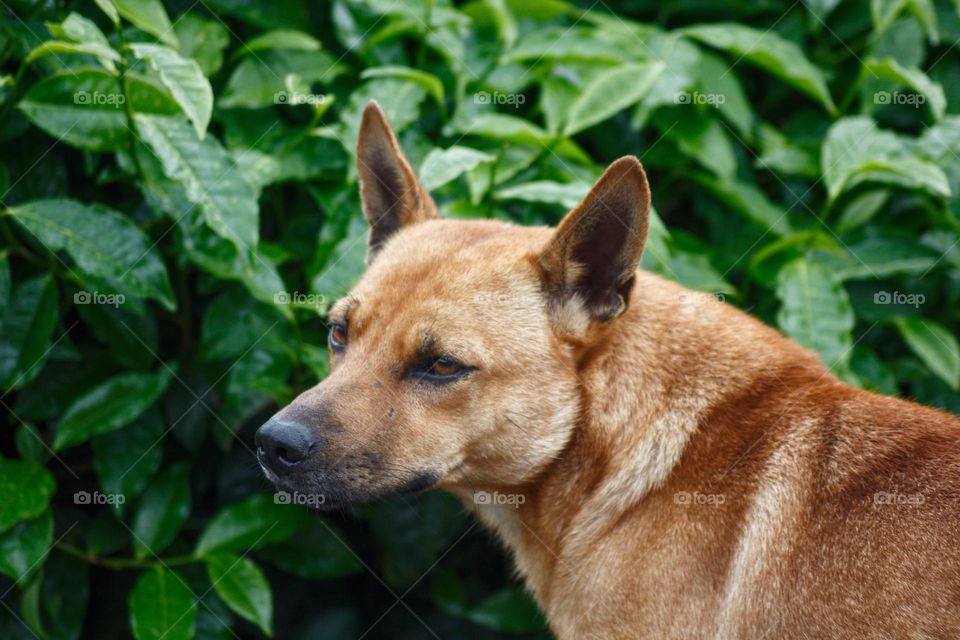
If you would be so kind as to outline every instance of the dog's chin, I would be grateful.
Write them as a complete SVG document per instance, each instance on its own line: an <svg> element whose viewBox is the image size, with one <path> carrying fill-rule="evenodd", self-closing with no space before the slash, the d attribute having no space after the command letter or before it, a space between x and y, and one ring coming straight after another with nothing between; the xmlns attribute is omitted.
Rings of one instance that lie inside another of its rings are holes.
<svg viewBox="0 0 960 640"><path fill-rule="evenodd" d="M351 486L341 478L330 478L318 479L310 476L293 478L278 476L261 464L265 477L276 487L279 502L300 505L319 511L332 511L346 508L352 505L363 504L393 497L417 494L434 488L442 475L435 472L423 472L413 477L390 483L385 486Z"/></svg>

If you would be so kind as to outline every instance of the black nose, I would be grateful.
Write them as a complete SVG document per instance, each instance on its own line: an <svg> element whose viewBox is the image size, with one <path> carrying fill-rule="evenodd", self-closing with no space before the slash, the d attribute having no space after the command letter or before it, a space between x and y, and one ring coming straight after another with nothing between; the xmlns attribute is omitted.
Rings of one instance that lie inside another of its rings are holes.
<svg viewBox="0 0 960 640"><path fill-rule="evenodd" d="M309 429L304 425L294 422L286 422L273 418L257 430L255 437L258 459L273 472L278 475L284 475L288 473L297 465L309 457L313 450L315 444L315 440Z"/></svg>

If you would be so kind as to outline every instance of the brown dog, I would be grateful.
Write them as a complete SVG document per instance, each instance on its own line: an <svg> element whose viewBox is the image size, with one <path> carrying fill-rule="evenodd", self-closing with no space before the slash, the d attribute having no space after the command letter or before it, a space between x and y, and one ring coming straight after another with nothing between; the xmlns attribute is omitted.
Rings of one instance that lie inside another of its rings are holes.
<svg viewBox="0 0 960 640"><path fill-rule="evenodd" d="M353 292L330 309L331 375L274 416L257 434L258 451L267 476L284 490L323 494L328 507L436 486L453 492L502 538L558 638L960 638L960 570L959 421L945 413L852 388L829 374L814 355L733 307L637 269L646 234L650 194L644 170L633 156L617 160L557 229L516 227L500 221L443 221L403 155L381 109L371 102L364 113L357 150L362 202L370 229L367 271Z"/></svg>

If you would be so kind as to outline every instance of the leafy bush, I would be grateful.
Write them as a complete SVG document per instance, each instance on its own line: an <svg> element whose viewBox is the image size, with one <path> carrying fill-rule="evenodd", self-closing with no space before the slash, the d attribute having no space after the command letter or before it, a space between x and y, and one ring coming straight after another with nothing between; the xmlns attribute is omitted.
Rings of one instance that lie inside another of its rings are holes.
<svg viewBox="0 0 960 640"><path fill-rule="evenodd" d="M0 463L0 573L4 574L0 636L58 638L133 636L140 638L310 637L495 637L506 633L546 637L538 611L510 576L508 562L455 501L441 492L322 516L273 500L250 451L253 430L277 407L325 376L325 307L361 273L365 240L352 157L361 107L374 98L385 108L418 171L448 217L498 217L526 224L554 224L614 157L636 153L649 169L657 212L643 266L746 309L817 351L837 375L857 385L960 411L960 352L956 338L960 285L960 25L955 4L945 0L889 2L627 2L578 8L560 0L475 0L461 5L425 0L341 0L313 7L304 0L201 1L105 0L50 3L6 0L0 30L3 156L0 165L0 401L7 416Z"/></svg>

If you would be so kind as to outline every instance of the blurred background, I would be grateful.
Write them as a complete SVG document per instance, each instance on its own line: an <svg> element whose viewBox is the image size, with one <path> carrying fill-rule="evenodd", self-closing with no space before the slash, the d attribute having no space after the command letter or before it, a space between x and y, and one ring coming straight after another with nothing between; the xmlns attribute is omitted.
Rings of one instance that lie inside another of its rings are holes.
<svg viewBox="0 0 960 640"><path fill-rule="evenodd" d="M835 374L852 384L960 412L960 234L960 4L949 0L676 1L442 0L40 0L0 0L0 605L0 637L7 638L443 638L548 638L541 615L513 576L508 558L456 500L440 491L322 515L276 500L253 459L253 432L274 410L327 375L325 310L362 272L365 241L353 156L361 108L372 98L385 108L414 167L448 218L494 217L532 225L553 224L582 197L606 164L625 153L639 156L649 172L656 213L642 266L748 311L818 352Z"/></svg>

